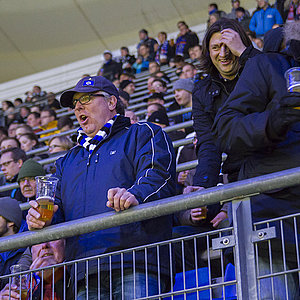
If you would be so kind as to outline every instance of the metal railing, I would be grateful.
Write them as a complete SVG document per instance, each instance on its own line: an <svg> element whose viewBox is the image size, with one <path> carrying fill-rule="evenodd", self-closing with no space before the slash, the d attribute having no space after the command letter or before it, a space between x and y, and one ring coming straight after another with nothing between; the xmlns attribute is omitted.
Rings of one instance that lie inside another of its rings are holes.
<svg viewBox="0 0 300 300"><path fill-rule="evenodd" d="M221 299L264 299L266 293L271 296L267 299L296 299L299 288L300 261L299 256L299 229L300 213L255 223L253 228L251 214L250 197L270 190L284 188L299 185L300 179L300 167L241 181L192 193L142 204L120 213L111 212L62 223L39 230L27 232L0 239L0 251L2 252L48 241L70 237L122 225L151 219L188 209L223 202L232 201L233 227L193 235L117 251L87 258L78 259L42 269L41 278L46 277L46 269L51 270L54 282L55 270L62 268L64 276L62 280L67 281L67 274L66 269L72 269L74 284L70 291L64 286L63 294L71 292L85 295L96 281L96 293L102 293L102 275L107 273L110 283L108 292L110 297L114 291L114 282L116 267L123 281L127 276L128 267L126 263L130 256L132 263L130 280L123 283L120 295L126 299L155 299L183 295L184 299L192 295L198 299L214 299L219 295ZM292 225L296 258L295 264L291 266L288 262L286 239L290 238L285 233L286 224L289 220ZM136 294L131 298L126 298L127 283L131 286L129 290L135 290L136 276L142 274L146 276L146 286L141 294ZM235 266L230 278L225 261L224 250L231 248L234 254L233 262ZM261 273L261 260L267 258L257 250L263 245L268 245L267 256L270 268L267 272ZM90 276L80 277L79 269L88 275L91 267L96 265L94 280ZM150 287L149 276L154 276L158 282L154 292ZM281 248L279 257L276 249L276 240L280 240ZM156 257L154 270L149 257L150 253ZM282 261L279 269L274 267L274 263L278 258ZM278 232L274 229L274 225L280 228ZM8 275L0 278L12 278ZM141 257L143 266L141 271ZM206 254L201 256L203 250ZM32 270L30 277L32 282Z"/></svg>

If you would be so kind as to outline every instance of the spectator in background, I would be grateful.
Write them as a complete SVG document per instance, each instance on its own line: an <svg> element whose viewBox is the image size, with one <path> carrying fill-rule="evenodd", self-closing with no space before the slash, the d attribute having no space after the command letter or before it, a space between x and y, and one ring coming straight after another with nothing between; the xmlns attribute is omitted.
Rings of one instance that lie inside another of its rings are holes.
<svg viewBox="0 0 300 300"><path fill-rule="evenodd" d="M33 133L27 133L20 136L19 141L21 145L21 149L26 152L42 147L38 140L38 137ZM36 157L39 159L44 159L48 157L48 155L42 154L37 154L39 155L34 155L28 156L28 158L32 158Z"/></svg>
<svg viewBox="0 0 300 300"><path fill-rule="evenodd" d="M32 90L32 92L31 97L33 98L34 97L38 99L39 98L46 96L46 92L44 91L42 91L41 87L36 85L35 85Z"/></svg>
<svg viewBox="0 0 300 300"><path fill-rule="evenodd" d="M139 32L139 37L140 41L137 46L138 55L143 56L140 50L141 45L143 44L148 46L149 50L150 57L154 60L154 57L156 52L158 48L158 44L156 40L150 37L148 37L148 31L144 29L141 29Z"/></svg>
<svg viewBox="0 0 300 300"><path fill-rule="evenodd" d="M246 11L242 7L238 7L236 10L236 19L240 24L245 31L246 32L250 31L249 30L249 26L251 18L250 17L246 15Z"/></svg>
<svg viewBox="0 0 300 300"><path fill-rule="evenodd" d="M61 107L58 100L55 98L55 94L53 92L49 92L48 94L47 92L47 100L48 104L47 106L52 109L57 110L55 109L60 109Z"/></svg>
<svg viewBox="0 0 300 300"><path fill-rule="evenodd" d="M151 75L157 73L159 70L160 72L160 67L158 63L154 61L153 61L149 63L149 72Z"/></svg>
<svg viewBox="0 0 300 300"><path fill-rule="evenodd" d="M169 77L163 72L162 71L158 71L158 72L154 74L157 78L159 78L163 80L167 83L171 83L171 81Z"/></svg>
<svg viewBox="0 0 300 300"><path fill-rule="evenodd" d="M73 144L69 138L65 136L59 136L55 137L55 136L49 140L49 153L51 154L56 153L65 152L69 150L73 147Z"/></svg>
<svg viewBox="0 0 300 300"><path fill-rule="evenodd" d="M120 64L121 63L123 71L131 73L132 71L132 67L136 60L134 56L129 54L129 49L126 47L124 46L120 48L121 55L119 59Z"/></svg>
<svg viewBox="0 0 300 300"><path fill-rule="evenodd" d="M23 120L27 118L30 113L30 108L25 106L24 106L20 108L20 113L19 111L20 116Z"/></svg>
<svg viewBox="0 0 300 300"><path fill-rule="evenodd" d="M166 32L159 32L158 35L159 45L157 51L156 50L155 61L160 65L164 65L169 63L170 58L174 56L172 52L173 52L168 40L167 41L167 36Z"/></svg>
<svg viewBox="0 0 300 300"><path fill-rule="evenodd" d="M23 102L21 98L16 98L14 101L14 106L17 107L18 107L23 104Z"/></svg>
<svg viewBox="0 0 300 300"><path fill-rule="evenodd" d="M31 112L28 116L26 121L27 125L29 125L32 129L41 125L40 113L36 112ZM35 133L36 133L41 130L39 129L38 128L37 132L35 128Z"/></svg>
<svg viewBox="0 0 300 300"><path fill-rule="evenodd" d="M190 47L189 50L189 55L193 63L194 62L198 62L200 59L202 52L202 46L200 45L195 45L194 47Z"/></svg>
<svg viewBox="0 0 300 300"><path fill-rule="evenodd" d="M285 5L286 9L286 23L293 22L300 20L300 1L298 0L288 0L290 1L286 1Z"/></svg>
<svg viewBox="0 0 300 300"><path fill-rule="evenodd" d="M9 197L0 198L0 238L3 237L11 236L19 232L22 225L22 212L17 201ZM0 254L1 259L0 270L0 276L2 276L10 274L10 267L18 262L22 255L25 250L23 247L19 249L6 252ZM5 294L3 290L6 284L8 288L9 278L5 278L0 280L0 299L9 299L8 293ZM7 298L3 297L7 296Z"/></svg>
<svg viewBox="0 0 300 300"><path fill-rule="evenodd" d="M144 60L142 56L139 56L133 66L133 70L134 69L136 74L138 74L144 71L147 71L149 66L149 62Z"/></svg>
<svg viewBox="0 0 300 300"><path fill-rule="evenodd" d="M137 123L138 122L138 118L137 116L133 111L129 110L125 110L125 117L131 118L130 119L130 123L133 124Z"/></svg>
<svg viewBox="0 0 300 300"><path fill-rule="evenodd" d="M147 88L149 93L153 93L154 91L152 87L152 84L157 77L155 76L157 75L150 75L150 76L147 81Z"/></svg>
<svg viewBox="0 0 300 300"><path fill-rule="evenodd" d="M15 137L16 135L16 131L17 127L21 124L19 121L15 120L11 122L8 128L8 136L11 137Z"/></svg>
<svg viewBox="0 0 300 300"><path fill-rule="evenodd" d="M152 84L152 91L154 91L156 93L160 93L167 94L167 82L166 84L165 80L158 78L154 79L154 80Z"/></svg>
<svg viewBox="0 0 300 300"><path fill-rule="evenodd" d="M239 153L243 153L240 162L239 180L248 179L254 177L300 166L300 159L298 155L298 151L300 144L300 112L297 108L300 104L300 93L287 91L285 73L290 68L300 66L300 21L287 23L284 28L284 39L289 46L282 54L276 53L265 53L252 58L246 65L233 91L225 103L218 111L213 129L218 138L221 149L231 156L239 157ZM295 244L299 238L299 224L295 225L293 218L288 218L284 223L284 228L280 228L283 223L276 222L272 224L278 233L277 237L281 235L285 237L283 241L274 241L271 254L269 247L264 243L258 246L258 276L270 274L270 267L269 258L272 254L272 265L278 273L297 269L297 255L295 251ZM299 184L288 188L277 189L251 197L251 203L253 222L262 221L296 213L300 211L300 188ZM262 299L272 299L276 290L276 299L299 299L299 282L290 272L286 275L277 276L274 281L268 278L262 280L260 286L260 294ZM285 249L285 264L282 263L281 249Z"/></svg>
<svg viewBox="0 0 300 300"><path fill-rule="evenodd" d="M238 18L236 16L236 11L239 7L240 9L240 0L231 0L232 8L231 12L229 14L228 13L226 17L230 19L234 19ZM244 10L245 12L245 16L250 18L250 13L248 11Z"/></svg>
<svg viewBox="0 0 300 300"><path fill-rule="evenodd" d="M194 82L190 79L180 79L176 81L175 81L173 85L173 91L175 95L175 99L178 104L179 104L181 108L187 108L192 106L192 93L194 86ZM191 114L187 115L185 114L179 117L182 117L182 122L186 121L191 120Z"/></svg>
<svg viewBox="0 0 300 300"><path fill-rule="evenodd" d="M198 44L199 44L199 39L196 33L191 31L188 26L184 21L180 21L176 24L179 30L179 35L176 41L176 47L175 54L178 55L185 57L183 58L185 59L189 58L188 51L189 48Z"/></svg>
<svg viewBox="0 0 300 300"><path fill-rule="evenodd" d="M74 128L72 119L70 117L66 116L63 116L59 118L57 122L57 129L61 132L63 132L68 131Z"/></svg>
<svg viewBox="0 0 300 300"><path fill-rule="evenodd" d="M124 91L128 93L130 95L132 95L133 94L135 90L135 86L134 82L133 82L129 80L125 80L121 82L119 88Z"/></svg>
<svg viewBox="0 0 300 300"><path fill-rule="evenodd" d="M40 113L41 111L41 109L39 105L35 105L31 106L31 112L35 112Z"/></svg>
<svg viewBox="0 0 300 300"><path fill-rule="evenodd" d="M124 73L121 73L119 77L119 81L120 83L125 80L135 81L133 80L135 80L135 76L133 74L126 72L122 72Z"/></svg>
<svg viewBox="0 0 300 300"><path fill-rule="evenodd" d="M250 21L249 28L250 30L255 32L256 33L256 37L261 37L268 31L276 24L283 24L283 20L280 14L276 8L273 8L269 5L268 0L257 0L257 5L258 3L259 10L255 12Z"/></svg>
<svg viewBox="0 0 300 300"><path fill-rule="evenodd" d="M157 125L161 127L161 128L165 128L165 127L169 126L169 120L167 114L167 113L162 110L159 110L152 113L147 120L147 121Z"/></svg>
<svg viewBox="0 0 300 300"><path fill-rule="evenodd" d="M166 111L165 107L162 104L155 102L151 103L150 102L147 106L147 113L146 117L149 118L152 113L154 113L156 111L162 110L163 112L167 112Z"/></svg>
<svg viewBox="0 0 300 300"><path fill-rule="evenodd" d="M163 93L154 93L152 94L151 94L148 98L143 101L146 101L147 103L147 105L149 105L153 103L158 103L162 105L164 105L165 104L164 95Z"/></svg>
<svg viewBox="0 0 300 300"><path fill-rule="evenodd" d="M247 31L247 34L250 39L252 43L253 47L260 51L263 51L264 42L263 41L261 38L257 38L255 32L253 32L249 31L248 33Z"/></svg>
<svg viewBox="0 0 300 300"><path fill-rule="evenodd" d="M2 126L0 126L0 144L4 138L8 137L8 132L6 128Z"/></svg>
<svg viewBox="0 0 300 300"><path fill-rule="evenodd" d="M178 55L174 57L174 63L176 68L175 72L178 77L179 77L182 72L182 67L184 66L185 62L184 58L182 56Z"/></svg>
<svg viewBox="0 0 300 300"><path fill-rule="evenodd" d="M121 64L112 59L112 54L110 51L106 50L105 50L103 54L105 62L104 63L101 68L98 72L97 74L98 76L102 76L106 78L111 81L112 81L117 78L118 78L122 70L122 68Z"/></svg>
<svg viewBox="0 0 300 300"><path fill-rule="evenodd" d="M26 160L27 158L25 152L19 148L8 148L10 149L2 150L0 160L1 170L4 174L5 178L5 185L17 182L17 177L20 170L23 164ZM14 189L6 191L0 192L0 197L11 196L9 197L14 198L17 200L21 202L25 202L25 200L21 193L20 189L18 188L14 188Z"/></svg>
<svg viewBox="0 0 300 300"><path fill-rule="evenodd" d="M14 137L6 137L2 139L0 143L0 149L1 151L11 148L20 148L20 142Z"/></svg>
<svg viewBox="0 0 300 300"><path fill-rule="evenodd" d="M197 71L196 67L193 64L187 63L183 66L182 70L183 78L188 79L192 79L194 81L196 78Z"/></svg>
<svg viewBox="0 0 300 300"><path fill-rule="evenodd" d="M127 108L129 105L130 100L130 96L126 91L120 90L119 91L120 100L121 100L123 104L125 109L127 109Z"/></svg>
<svg viewBox="0 0 300 300"><path fill-rule="evenodd" d="M47 130L57 128L57 125L56 114L54 110L49 108L46 108L42 110L41 115L41 124L40 128L43 130ZM47 136L59 133L59 130L55 130L55 131L49 133L43 134L40 135L41 138Z"/></svg>
<svg viewBox="0 0 300 300"><path fill-rule="evenodd" d="M16 138L19 139L21 135L28 133L33 133L33 131L31 127L29 125L25 124L22 124L18 126L16 130Z"/></svg>
<svg viewBox="0 0 300 300"><path fill-rule="evenodd" d="M208 25L208 28L220 19L220 14L217 12L215 12L209 15Z"/></svg>
<svg viewBox="0 0 300 300"><path fill-rule="evenodd" d="M151 54L149 45L145 44L141 44L139 50L139 54L142 58L144 62L148 62L148 66L149 68L149 63L153 61L154 61L154 54Z"/></svg>

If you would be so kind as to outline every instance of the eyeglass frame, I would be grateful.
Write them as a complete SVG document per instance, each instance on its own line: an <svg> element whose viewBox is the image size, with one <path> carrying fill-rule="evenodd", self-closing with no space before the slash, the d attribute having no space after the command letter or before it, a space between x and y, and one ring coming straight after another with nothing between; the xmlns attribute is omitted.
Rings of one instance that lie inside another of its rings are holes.
<svg viewBox="0 0 300 300"><path fill-rule="evenodd" d="M100 97L109 98L112 96L110 95L109 94L105 92L101 92L101 94L91 94L83 95L78 99L74 99L73 98L72 103L74 109L78 101L81 105L89 104L87 103L91 102L92 98L93 97ZM89 98L87 102L83 103L82 104L81 100L83 97L87 97Z"/></svg>
<svg viewBox="0 0 300 300"><path fill-rule="evenodd" d="M8 161L1 164L0 165L0 169L2 169L2 166L7 167L11 164L9 163L15 162L17 161L13 159L13 160Z"/></svg>

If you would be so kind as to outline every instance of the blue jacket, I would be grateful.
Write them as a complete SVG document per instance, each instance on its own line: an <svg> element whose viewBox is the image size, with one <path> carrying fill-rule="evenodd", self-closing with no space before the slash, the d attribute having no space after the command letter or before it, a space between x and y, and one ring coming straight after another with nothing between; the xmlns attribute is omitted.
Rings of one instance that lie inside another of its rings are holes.
<svg viewBox="0 0 300 300"><path fill-rule="evenodd" d="M113 211L106 207L107 197L107 192L110 188L117 187L125 188L134 195L140 203L152 201L175 195L175 164L174 151L170 140L160 127L146 122L130 125L130 120L119 115L108 135L95 149L90 158L88 151L81 146L76 146L63 157L57 161L57 170L54 176L59 178L59 182L55 200L59 206L59 210L55 215L54 223L73 220L93 215ZM94 255L98 255L118 250L151 243L171 238L172 216L165 216L140 222L128 224L67 239L66 248L66 261ZM148 271L156 272L157 260L154 248L148 252ZM160 249L161 265L161 272L167 274L169 268L167 254L168 249ZM144 253L137 253L135 261L137 268L145 269ZM124 255L124 268L132 266L132 254ZM93 275L97 270L97 260L89 262L89 273ZM112 257L112 268L120 269L120 257ZM108 258L101 260L101 270L109 270ZM83 279L85 267L79 265L77 280Z"/></svg>
<svg viewBox="0 0 300 300"><path fill-rule="evenodd" d="M281 16L277 9L269 6L266 10L261 9L258 11L256 11L251 19L249 26L250 30L255 32L257 36L263 36L266 32L270 30L274 24L283 24L283 21Z"/></svg>

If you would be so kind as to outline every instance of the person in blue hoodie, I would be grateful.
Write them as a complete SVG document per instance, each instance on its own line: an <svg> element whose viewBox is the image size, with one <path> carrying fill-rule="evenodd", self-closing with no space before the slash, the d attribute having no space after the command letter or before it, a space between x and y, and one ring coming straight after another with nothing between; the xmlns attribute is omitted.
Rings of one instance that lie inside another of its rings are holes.
<svg viewBox="0 0 300 300"><path fill-rule="evenodd" d="M257 37L261 37L268 31L276 24L280 25L283 24L283 20L279 12L276 8L273 8L269 5L268 0L257 0L257 2L259 10L256 11L252 17L250 21L249 28L251 31L255 32Z"/></svg>
<svg viewBox="0 0 300 300"><path fill-rule="evenodd" d="M78 145L70 150L65 156L56 162L57 169L54 175L59 181L56 193L56 203L58 207L51 224L82 218L114 210L119 212L144 203L172 196L175 192L175 155L170 139L159 126L144 122L131 125L130 119L123 116L124 110L120 104L119 93L111 82L100 76L82 78L74 88L63 93L60 100L63 107L72 107L80 126L78 133ZM159 287L165 292L170 279L169 253L167 248L161 247L159 251L160 262L158 265L156 249L148 249L146 262L144 251L137 251L133 260L132 253L124 254L121 267L120 256L114 256L103 258L99 267L101 275L101 298L108 299L112 293L116 299L131 299L135 297L146 297L146 285L149 296L158 293ZM171 238L172 228L172 216L164 216L148 220L137 222L69 238L66 241L65 256L66 260L78 259L165 240ZM88 295L90 299L98 299L98 260L89 260ZM75 278L71 268L71 279L77 278L78 290L77 299L86 299L86 267L79 264ZM48 225L38 219L41 215L35 210L38 206L37 201L31 201L32 208L28 211L27 222L30 230ZM113 279L112 288L109 283L110 271ZM147 264L147 273L144 272Z"/></svg>

